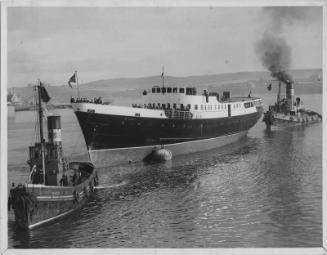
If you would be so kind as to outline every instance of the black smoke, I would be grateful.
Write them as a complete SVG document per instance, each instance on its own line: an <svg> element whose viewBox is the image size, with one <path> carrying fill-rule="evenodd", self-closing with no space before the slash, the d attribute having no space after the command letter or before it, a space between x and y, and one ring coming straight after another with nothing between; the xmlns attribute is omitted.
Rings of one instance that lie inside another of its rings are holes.
<svg viewBox="0 0 327 255"><path fill-rule="evenodd" d="M266 32L258 43L257 46L257 52L261 59L263 65L271 72L271 76L277 79L286 83L290 82L292 79L290 75L287 72L290 67L291 63L291 48L283 38L275 34L270 33Z"/></svg>
<svg viewBox="0 0 327 255"><path fill-rule="evenodd" d="M264 30L261 37L257 43L256 48L257 53L261 60L263 65L271 72L272 77L287 83L293 80L289 73L288 73L292 63L292 52L291 45L288 44L286 38L290 28L292 30L292 25L299 24L304 27L314 22L318 24L322 22L322 6L278 6L276 7L264 7L262 13L262 17L260 21L263 24Z"/></svg>
<svg viewBox="0 0 327 255"><path fill-rule="evenodd" d="M291 25L296 22L300 22L304 25L311 23L317 10L317 7L310 7L290 6L284 6L280 7L263 7L263 13L267 19L267 28L274 33L281 33L286 26Z"/></svg>
<svg viewBox="0 0 327 255"><path fill-rule="evenodd" d="M265 26L265 30L262 35L261 39L257 42L256 49L257 53L260 58L263 65L271 72L271 76L277 79L286 83L288 83L293 80L291 76L288 72L290 68L291 64L291 47L283 37L282 35L283 27L287 24L291 23L301 17L304 8L298 7L264 7L263 10L264 17L266 22Z"/></svg>

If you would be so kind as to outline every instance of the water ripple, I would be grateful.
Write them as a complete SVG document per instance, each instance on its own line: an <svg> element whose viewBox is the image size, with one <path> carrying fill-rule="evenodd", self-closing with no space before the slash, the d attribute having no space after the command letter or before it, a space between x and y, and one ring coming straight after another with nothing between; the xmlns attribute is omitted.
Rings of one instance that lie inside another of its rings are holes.
<svg viewBox="0 0 327 255"><path fill-rule="evenodd" d="M86 247L90 248L105 247L111 248L120 247L150 247L154 248L167 247L175 248L203 247L316 247L322 244L322 178L321 124L304 129L264 131L261 122L242 141L214 150L176 157L172 161L155 164L142 163L98 169L102 186L112 186L112 188L98 190L84 208L67 219L52 225L25 232L17 230L10 213L9 226L9 246L17 248L28 247ZM25 177L26 169L23 162L19 167L13 165L9 167L9 180L17 182Z"/></svg>

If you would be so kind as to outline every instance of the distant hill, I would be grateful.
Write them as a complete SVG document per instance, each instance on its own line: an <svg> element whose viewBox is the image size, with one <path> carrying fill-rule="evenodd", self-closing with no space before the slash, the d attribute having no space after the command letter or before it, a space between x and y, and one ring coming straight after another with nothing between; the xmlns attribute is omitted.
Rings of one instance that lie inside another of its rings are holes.
<svg viewBox="0 0 327 255"><path fill-rule="evenodd" d="M164 76L165 86L193 86L202 89L206 88L220 92L228 90L235 95L247 95L250 89L257 94L267 93L266 82L271 80L270 72L241 72L234 73L194 76L182 77ZM114 101L118 98L129 98L140 97L143 90L149 89L155 85L162 86L162 81L160 76L151 76L153 77L131 78L121 78L95 81L79 85L80 91L82 97L92 98L101 96L104 100ZM290 72L295 82L295 94L301 94L322 93L322 80L321 82L322 73L322 69L311 69L309 70L292 70ZM76 86L73 90L66 84L61 86L47 86L47 90L52 98L51 102L54 104L68 103L71 95L76 96ZM32 87L24 87L22 88L14 88L15 93L26 103L32 101L34 93ZM275 91L274 85L272 93Z"/></svg>

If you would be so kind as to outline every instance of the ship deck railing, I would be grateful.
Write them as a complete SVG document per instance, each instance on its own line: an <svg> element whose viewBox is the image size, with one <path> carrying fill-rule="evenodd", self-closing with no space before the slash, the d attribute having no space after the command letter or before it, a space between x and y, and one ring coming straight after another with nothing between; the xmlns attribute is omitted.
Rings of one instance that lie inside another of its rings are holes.
<svg viewBox="0 0 327 255"><path fill-rule="evenodd" d="M230 102L251 101L261 100L260 98L256 97L229 97L231 98L223 99L219 102Z"/></svg>
<svg viewBox="0 0 327 255"><path fill-rule="evenodd" d="M189 108L182 109L174 108L165 108L161 106L145 105L147 104L141 105L133 104L132 107L135 108L139 108L155 110L164 110L166 117L172 119L191 119L193 118L193 114L191 113Z"/></svg>
<svg viewBox="0 0 327 255"><path fill-rule="evenodd" d="M193 114L188 110L171 109L165 109L165 114L167 118L172 119L191 119L193 118Z"/></svg>
<svg viewBox="0 0 327 255"><path fill-rule="evenodd" d="M86 103L97 104L106 105L110 104L110 102L104 101L103 101L101 97L97 98L90 99L86 98L75 98L71 97L70 102L73 103Z"/></svg>

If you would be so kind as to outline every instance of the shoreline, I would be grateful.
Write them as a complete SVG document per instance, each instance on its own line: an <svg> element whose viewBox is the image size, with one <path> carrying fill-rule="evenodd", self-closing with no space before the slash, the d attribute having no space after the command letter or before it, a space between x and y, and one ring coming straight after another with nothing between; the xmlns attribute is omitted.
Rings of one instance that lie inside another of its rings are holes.
<svg viewBox="0 0 327 255"><path fill-rule="evenodd" d="M36 106L32 105L34 106L23 106L15 107L15 112L26 111L34 111L36 110ZM64 104L60 105L52 105L53 109L72 109L72 106L69 104Z"/></svg>

